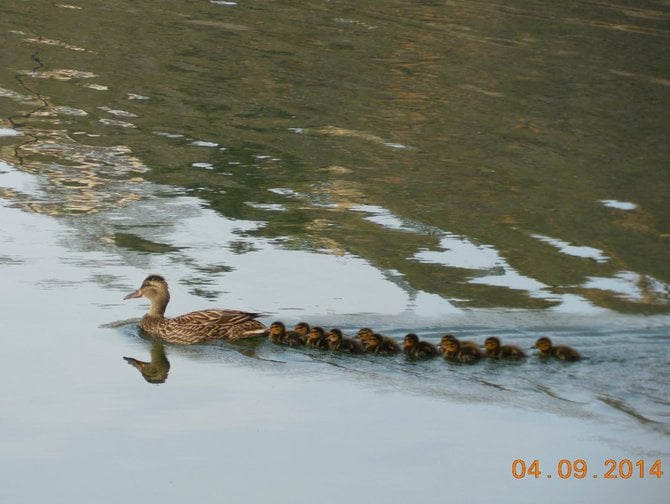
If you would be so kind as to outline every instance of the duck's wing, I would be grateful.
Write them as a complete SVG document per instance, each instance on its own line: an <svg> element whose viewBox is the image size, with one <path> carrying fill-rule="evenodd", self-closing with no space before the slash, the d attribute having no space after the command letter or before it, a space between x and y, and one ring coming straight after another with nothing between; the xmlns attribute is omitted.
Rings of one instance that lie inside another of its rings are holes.
<svg viewBox="0 0 670 504"><path fill-rule="evenodd" d="M192 323L205 324L237 324L249 320L253 320L263 314L235 310L213 309L207 310L203 310L191 312L177 317L171 318L170 321L176 324L188 324Z"/></svg>
<svg viewBox="0 0 670 504"><path fill-rule="evenodd" d="M265 334L267 330L263 324L255 319L262 314L233 310L210 309L192 312L170 319L166 321L166 330L172 337L192 342L223 338L234 339L259 336Z"/></svg>

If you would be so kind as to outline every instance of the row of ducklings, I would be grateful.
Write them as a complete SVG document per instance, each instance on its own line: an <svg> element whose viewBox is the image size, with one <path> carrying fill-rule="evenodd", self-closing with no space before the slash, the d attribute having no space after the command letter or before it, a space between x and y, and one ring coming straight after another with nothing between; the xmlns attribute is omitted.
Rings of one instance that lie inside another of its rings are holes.
<svg viewBox="0 0 670 504"><path fill-rule="evenodd" d="M326 349L356 354L367 353L385 355L396 355L402 352L413 359L429 359L441 355L444 359L471 364L482 358L513 360L517 361L526 358L526 354L520 347L513 345L503 345L498 337L488 337L482 347L475 342L460 340L451 334L443 335L438 346L426 341L421 341L416 334L410 333L405 336L401 347L393 338L379 334L368 328L361 328L353 339L345 337L340 329L332 329L327 332L321 327L312 327L304 322L297 323L293 330L287 330L283 322L274 322L269 326L268 338L271 342L294 347L304 345L320 349ZM580 354L569 346L554 346L549 338L543 337L538 339L533 347L538 350L540 358L554 357L566 361L576 361L581 358Z"/></svg>

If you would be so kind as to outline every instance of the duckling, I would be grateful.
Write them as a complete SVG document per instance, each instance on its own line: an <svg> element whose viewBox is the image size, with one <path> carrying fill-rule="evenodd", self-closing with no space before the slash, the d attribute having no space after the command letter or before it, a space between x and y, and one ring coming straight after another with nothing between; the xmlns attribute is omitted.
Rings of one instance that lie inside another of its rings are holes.
<svg viewBox="0 0 670 504"><path fill-rule="evenodd" d="M325 333L324 328L317 326L311 328L306 341L306 344L311 347L321 349L327 349L328 345Z"/></svg>
<svg viewBox="0 0 670 504"><path fill-rule="evenodd" d="M566 361L577 361L581 359L581 355L574 349L568 346L558 345L560 346L554 346L548 337L541 337L536 342L533 348L538 349L540 358L554 357Z"/></svg>
<svg viewBox="0 0 670 504"><path fill-rule="evenodd" d="M305 322L300 322L296 324L294 328L294 332L301 336L302 342L306 344L307 338L311 329L310 325Z"/></svg>
<svg viewBox="0 0 670 504"><path fill-rule="evenodd" d="M152 336L171 343L182 344L192 344L206 342L218 339L237 339L261 336L267 334L267 329L260 321L254 320L262 314L233 310L209 309L191 312L174 318L168 318L164 316L165 311L170 299L168 284L161 275L149 275L143 282L139 289L128 295L123 299L146 297L152 302L148 312L141 320L139 324L140 328Z"/></svg>
<svg viewBox="0 0 670 504"><path fill-rule="evenodd" d="M360 340L364 350L369 353L375 353L389 355L395 355L400 352L400 347L393 338L375 333L369 328L363 328L358 331L357 336Z"/></svg>
<svg viewBox="0 0 670 504"><path fill-rule="evenodd" d="M280 344L290 346L300 346L305 344L300 334L294 331L286 331L285 326L282 322L276 321L271 324L269 330L268 339L275 344Z"/></svg>
<svg viewBox="0 0 670 504"><path fill-rule="evenodd" d="M373 333L372 335L368 336L363 344L364 350L368 353L373 353L383 355L395 355L400 353L400 347L392 338L383 336L377 333Z"/></svg>
<svg viewBox="0 0 670 504"><path fill-rule="evenodd" d="M353 339L343 337L343 332L339 329L331 329L326 336L327 343L330 350L337 350L354 354L358 354L363 353L363 348L359 342Z"/></svg>
<svg viewBox="0 0 670 504"><path fill-rule="evenodd" d="M360 340L362 345L365 347L366 343L367 340L373 336L374 332L373 330L367 327L365 327L360 329L355 337L356 338Z"/></svg>
<svg viewBox="0 0 670 504"><path fill-rule="evenodd" d="M474 351L479 351L480 347L477 343L467 340L459 340L461 348L466 348L470 349ZM439 347L440 351L444 352L443 347L447 341L457 339L454 335L450 334L444 334L441 338Z"/></svg>
<svg viewBox="0 0 670 504"><path fill-rule="evenodd" d="M419 359L427 359L436 357L439 353L436 347L431 343L424 341L420 341L418 336L413 333L405 335L403 342L403 350L406 355L412 358Z"/></svg>
<svg viewBox="0 0 670 504"><path fill-rule="evenodd" d="M501 340L497 337L488 337L485 341L483 347L485 350L485 356L489 358L499 359L518 360L526 358L526 354L518 346L510 345L501 345Z"/></svg>
<svg viewBox="0 0 670 504"><path fill-rule="evenodd" d="M482 354L479 347L465 344L452 335L446 335L442 337L440 347L444 359L465 363L471 363L475 362L481 358Z"/></svg>

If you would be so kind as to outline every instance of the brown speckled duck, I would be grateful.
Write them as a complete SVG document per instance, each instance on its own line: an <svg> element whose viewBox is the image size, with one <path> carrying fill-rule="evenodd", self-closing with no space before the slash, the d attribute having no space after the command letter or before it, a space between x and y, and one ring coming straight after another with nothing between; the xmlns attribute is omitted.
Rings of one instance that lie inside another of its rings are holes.
<svg viewBox="0 0 670 504"><path fill-rule="evenodd" d="M164 313L170 299L167 282L161 275L150 275L143 282L139 289L128 295L123 299L146 297L152 302L148 312L141 320L139 324L140 328L155 337L167 342L179 344L192 344L206 342L218 339L239 339L259 336L268 333L266 328L260 321L254 320L261 314L233 310L211 309L192 312L173 318L164 317Z"/></svg>
<svg viewBox="0 0 670 504"><path fill-rule="evenodd" d="M359 341L344 337L342 331L335 328L330 330L326 336L327 343L330 350L335 350L355 354L363 353L363 348Z"/></svg>
<svg viewBox="0 0 670 504"><path fill-rule="evenodd" d="M485 357L495 359L518 360L523 359L527 356L519 346L510 345L502 345L500 339L497 337L493 336L486 339L483 346Z"/></svg>
<svg viewBox="0 0 670 504"><path fill-rule="evenodd" d="M405 335L403 342L403 352L409 357L417 359L427 359L435 357L439 355L437 348L431 343L424 341L420 341L418 336L413 333Z"/></svg>
<svg viewBox="0 0 670 504"><path fill-rule="evenodd" d="M477 345L471 342L464 341L462 342L454 336L449 334L442 336L440 344L440 349L444 359L464 363L474 363L482 357L482 353Z"/></svg>
<svg viewBox="0 0 670 504"><path fill-rule="evenodd" d="M275 344L287 345L292 347L305 345L305 343L301 335L295 331L286 331L285 325L281 322L277 321L271 324L269 328L268 339Z"/></svg>
<svg viewBox="0 0 670 504"><path fill-rule="evenodd" d="M560 346L554 346L548 337L541 337L536 342L533 348L536 348L539 352L539 356L542 358L554 357L566 361L577 361L581 359L581 355L574 349L568 346L558 345Z"/></svg>

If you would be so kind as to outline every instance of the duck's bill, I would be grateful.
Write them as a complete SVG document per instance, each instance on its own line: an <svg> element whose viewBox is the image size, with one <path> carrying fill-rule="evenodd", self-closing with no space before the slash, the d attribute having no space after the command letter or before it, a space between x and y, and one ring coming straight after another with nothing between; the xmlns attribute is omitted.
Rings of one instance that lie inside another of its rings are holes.
<svg viewBox="0 0 670 504"><path fill-rule="evenodd" d="M138 298L142 297L142 293L141 289L139 289L127 295L123 298L125 300L134 298Z"/></svg>

